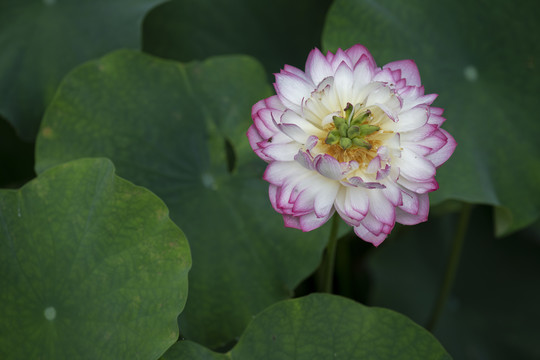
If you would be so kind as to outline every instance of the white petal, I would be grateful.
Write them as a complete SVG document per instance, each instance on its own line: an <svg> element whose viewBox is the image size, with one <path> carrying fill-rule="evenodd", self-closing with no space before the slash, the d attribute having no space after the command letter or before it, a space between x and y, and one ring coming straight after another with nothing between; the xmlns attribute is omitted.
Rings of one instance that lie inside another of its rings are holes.
<svg viewBox="0 0 540 360"><path fill-rule="evenodd" d="M386 64L383 68L388 68L392 70L400 70L401 74L401 77L406 79L407 85L412 86L421 86L421 81L417 66L413 60L399 60Z"/></svg>
<svg viewBox="0 0 540 360"><path fill-rule="evenodd" d="M306 64L306 73L310 76L312 80L315 85L319 84L322 80L326 78L335 75L330 64L327 60L325 56L321 53L319 49L315 49L310 52Z"/></svg>
<svg viewBox="0 0 540 360"><path fill-rule="evenodd" d="M320 136L322 137L326 134L312 123L306 119L302 117L295 112L291 110L286 110L281 117L281 124L293 124L301 128L306 134Z"/></svg>
<svg viewBox="0 0 540 360"><path fill-rule="evenodd" d="M285 134L298 143L303 144L305 144L309 136L309 134L308 134L298 126L293 124L286 124L280 123L282 124L277 124L278 129Z"/></svg>
<svg viewBox="0 0 540 360"><path fill-rule="evenodd" d="M379 221L385 224L393 225L395 221L395 208L390 202L384 195L380 190L374 190L369 192L370 203L369 212Z"/></svg>
<svg viewBox="0 0 540 360"><path fill-rule="evenodd" d="M453 153L457 145L455 139L447 132L443 129L438 129L447 137L447 141L445 145L436 152L429 155L426 158L434 164L434 166L439 166L448 160L448 159Z"/></svg>
<svg viewBox="0 0 540 360"><path fill-rule="evenodd" d="M343 62L338 68L334 77L334 87L340 102L340 106L338 110L345 108L348 102L354 101L352 97L353 81L353 73L351 69Z"/></svg>
<svg viewBox="0 0 540 360"><path fill-rule="evenodd" d="M275 161L293 161L301 146L300 144L296 143L289 143L287 144L273 144L264 148L262 151L265 155L269 157Z"/></svg>
<svg viewBox="0 0 540 360"><path fill-rule="evenodd" d="M329 155L325 154L324 155L320 154L315 158L314 163L316 170L323 176L333 180L340 180L344 177L341 170L341 166L338 160Z"/></svg>
<svg viewBox="0 0 540 360"><path fill-rule="evenodd" d="M427 106L421 105L404 112L403 112L398 115L398 128L400 132L409 131L417 129L421 127L427 123L429 111Z"/></svg>
<svg viewBox="0 0 540 360"><path fill-rule="evenodd" d="M426 221L428 217L429 207L429 198L427 194L421 194L416 197L417 204L415 213L411 213L407 211L402 207L396 209L396 222L406 225L414 225Z"/></svg>
<svg viewBox="0 0 540 360"><path fill-rule="evenodd" d="M401 153L401 159L395 159L394 162L400 169L400 174L412 180L425 181L432 179L435 175L436 169L432 162L419 155L416 154L409 149L405 147Z"/></svg>
<svg viewBox="0 0 540 360"><path fill-rule="evenodd" d="M313 90L314 85L309 83L305 80L293 74L282 71L281 73L275 75L276 79L275 88L278 95L281 101L287 105L286 101L291 103L300 107L304 98L308 98Z"/></svg>
<svg viewBox="0 0 540 360"><path fill-rule="evenodd" d="M371 232L365 227L361 224L360 225L354 228L354 230L355 234L365 241L368 242L372 243L376 247L380 245L386 238L388 234L386 233L381 232L376 235Z"/></svg>
<svg viewBox="0 0 540 360"><path fill-rule="evenodd" d="M304 215L299 218L299 229L300 229L305 232L314 230L314 229L318 228L326 223L331 216L333 215L334 211L331 211L327 216L321 217L317 217L316 214L312 213Z"/></svg>

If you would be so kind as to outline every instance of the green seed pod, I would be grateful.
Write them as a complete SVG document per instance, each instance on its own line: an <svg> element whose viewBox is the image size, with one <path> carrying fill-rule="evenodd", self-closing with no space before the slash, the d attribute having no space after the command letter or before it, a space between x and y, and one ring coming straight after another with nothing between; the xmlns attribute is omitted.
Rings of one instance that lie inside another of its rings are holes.
<svg viewBox="0 0 540 360"><path fill-rule="evenodd" d="M359 126L359 131L361 136L366 136L371 134L375 132L380 130L380 127L374 125L370 125L367 124Z"/></svg>
<svg viewBox="0 0 540 360"><path fill-rule="evenodd" d="M353 138L357 137L361 135L360 127L356 126L350 126L347 132L347 137L352 139Z"/></svg>
<svg viewBox="0 0 540 360"><path fill-rule="evenodd" d="M340 140L340 145L343 149L347 149L351 147L352 146L352 142L351 139L344 137L343 136Z"/></svg>
<svg viewBox="0 0 540 360"><path fill-rule="evenodd" d="M352 144L356 146L365 148L368 150L370 150L372 146L371 145L369 142L363 139L359 138L356 138L352 139Z"/></svg>
<svg viewBox="0 0 540 360"><path fill-rule="evenodd" d="M360 125L367 121L368 119L371 115L371 111L367 110L366 112L359 114L351 121L351 125Z"/></svg>
<svg viewBox="0 0 540 360"><path fill-rule="evenodd" d="M348 126L345 124L343 124L338 127L338 130L341 137L347 137Z"/></svg>
<svg viewBox="0 0 540 360"><path fill-rule="evenodd" d="M328 133L326 140L325 139L326 144L333 145L338 144L340 140L340 138L339 131L338 131L335 129Z"/></svg>
<svg viewBox="0 0 540 360"><path fill-rule="evenodd" d="M337 128L338 128L343 125L347 125L347 123L345 119L337 116L333 116L333 121L336 127Z"/></svg>

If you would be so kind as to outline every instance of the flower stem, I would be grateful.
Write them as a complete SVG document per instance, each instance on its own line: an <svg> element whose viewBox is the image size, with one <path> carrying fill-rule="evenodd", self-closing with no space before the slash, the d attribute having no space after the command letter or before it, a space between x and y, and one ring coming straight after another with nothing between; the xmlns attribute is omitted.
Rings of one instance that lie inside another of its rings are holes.
<svg viewBox="0 0 540 360"><path fill-rule="evenodd" d="M321 291L327 293L332 293L333 287L333 280L335 264L336 250L338 240L337 236L339 225L339 221L340 217L336 212L333 216L331 229L329 241L327 245L325 254L324 259L322 263L322 282Z"/></svg>
<svg viewBox="0 0 540 360"><path fill-rule="evenodd" d="M472 204L464 204L459 217L457 229L453 240L451 252L447 261L446 269L443 282L440 289L439 294L432 311L431 315L427 324L426 329L432 332L434 329L443 311L454 281L459 263L461 253L470 218L472 208Z"/></svg>

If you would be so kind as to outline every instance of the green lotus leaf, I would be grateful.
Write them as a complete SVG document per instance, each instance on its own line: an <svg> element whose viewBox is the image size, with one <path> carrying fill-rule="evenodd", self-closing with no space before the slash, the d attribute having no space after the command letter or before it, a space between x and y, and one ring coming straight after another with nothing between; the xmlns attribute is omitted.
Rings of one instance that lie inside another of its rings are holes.
<svg viewBox="0 0 540 360"><path fill-rule="evenodd" d="M108 159L82 159L49 169L19 190L0 190L0 313L0 359L114 359L127 358L156 359L178 339L177 317L183 308L187 297L187 275L191 262L189 249L184 233L169 219L167 207L151 192L115 176L113 164Z"/></svg>
<svg viewBox="0 0 540 360"><path fill-rule="evenodd" d="M260 60L267 70L267 75L278 72L285 63L303 67L308 53L313 47L319 47L325 14L332 0L261 0L257 1L245 0L178 0L168 2L154 8L145 19L143 27L143 51L162 57L182 61L201 60L211 56L227 54L248 54Z"/></svg>
<svg viewBox="0 0 540 360"><path fill-rule="evenodd" d="M306 297L283 301L270 307L255 317L246 330L235 347L226 354L218 354L190 341L181 341L167 351L161 360L178 360L182 359L205 360L241 360L262 359L271 360L354 359L379 360L390 359L394 360L425 359L450 359L449 355L434 337L427 331L403 315L386 309L367 307L348 299L328 294L313 294Z"/></svg>

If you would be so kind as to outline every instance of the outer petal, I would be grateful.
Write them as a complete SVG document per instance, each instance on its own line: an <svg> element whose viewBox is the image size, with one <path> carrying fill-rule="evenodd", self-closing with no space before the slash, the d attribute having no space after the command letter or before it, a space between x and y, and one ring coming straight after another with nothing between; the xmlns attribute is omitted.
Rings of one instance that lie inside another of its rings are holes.
<svg viewBox="0 0 540 360"><path fill-rule="evenodd" d="M408 179L419 181L428 181L435 176L436 169L432 162L417 154L407 148L404 148L401 153L401 157L394 160L396 164L400 169L400 174Z"/></svg>
<svg viewBox="0 0 540 360"><path fill-rule="evenodd" d="M382 232L382 231L376 234L373 233L361 224L358 226L354 227L354 231L356 235L363 239L364 241L372 243L373 245L377 247L378 246L385 240L389 233L390 233L391 229L387 232Z"/></svg>
<svg viewBox="0 0 540 360"><path fill-rule="evenodd" d="M339 182L326 178L315 172L307 169L295 161L291 162L274 162L269 164L265 173L264 178L273 185L270 195L273 207L279 212L285 215L301 216L310 213L315 213L318 218L326 217L329 213L333 211L333 205L340 186Z"/></svg>
<svg viewBox="0 0 540 360"><path fill-rule="evenodd" d="M292 142L294 143L282 144L272 144L266 147L261 149L262 154L269 158L273 161L293 161L301 146L300 144Z"/></svg>
<svg viewBox="0 0 540 360"><path fill-rule="evenodd" d="M281 186L285 184L285 182L291 179L297 179L305 175L310 175L311 173L309 170L303 167L295 161L285 162L278 161L280 162L273 162L268 165L263 176L263 179L274 185Z"/></svg>
<svg viewBox="0 0 540 360"><path fill-rule="evenodd" d="M365 189L352 187L341 187L335 201L335 207L340 215L349 225L358 226L368 212L369 208L369 197Z"/></svg>
<svg viewBox="0 0 540 360"><path fill-rule="evenodd" d="M350 48L345 51L345 53L350 57L351 61L354 66L360 62L360 60L368 61L373 69L376 65L375 61L373 58L371 54L367 49L367 48L362 45L358 44L356 44Z"/></svg>
<svg viewBox="0 0 540 360"><path fill-rule="evenodd" d="M296 198L291 198L289 202L294 201L294 205L292 209L292 213L303 213L314 212L319 217L325 217L332 209L339 187L339 183L325 179L319 175L314 175L297 186L296 189L299 193Z"/></svg>
<svg viewBox="0 0 540 360"><path fill-rule="evenodd" d="M324 79L334 75L334 73L330 64L324 55L317 48L311 51L306 62L306 72L311 78L314 84L317 85Z"/></svg>
<svg viewBox="0 0 540 360"><path fill-rule="evenodd" d="M254 123L259 133L264 139L268 139L278 133L279 131L276 125L275 119L279 119L281 117L282 111L264 108L260 110L252 116Z"/></svg>
<svg viewBox="0 0 540 360"><path fill-rule="evenodd" d="M436 152L431 154L426 157L429 160L437 167L446 162L453 153L457 145L457 143L453 137L447 132L443 128L438 130L447 137L447 141L445 145Z"/></svg>
<svg viewBox="0 0 540 360"><path fill-rule="evenodd" d="M368 192L370 201L369 213L373 215L373 217L379 221L383 224L392 225L393 227L395 220L395 208L392 204L384 195L382 191L376 189Z"/></svg>
<svg viewBox="0 0 540 360"><path fill-rule="evenodd" d="M401 174L397 181L398 184L409 190L419 194L423 194L429 192L437 190L439 186L435 179L431 179L427 181L423 182L419 181L411 180L405 177L405 176Z"/></svg>
<svg viewBox="0 0 540 360"><path fill-rule="evenodd" d="M290 227L299 229L305 232L311 231L325 224L332 215L333 215L334 211L332 211L327 216L322 218L318 218L314 213L307 214L302 216L296 217L289 215L283 215L284 223L286 227Z"/></svg>
<svg viewBox="0 0 540 360"><path fill-rule="evenodd" d="M396 222L406 225L414 225L426 221L428 217L429 207L429 198L427 194L418 194L417 197L417 204L415 213L407 211L408 209L401 207L396 208Z"/></svg>
<svg viewBox="0 0 540 360"><path fill-rule="evenodd" d="M393 70L400 70L402 78L405 78L407 82L407 85L412 86L421 86L421 81L417 66L413 60L402 60L396 61L386 64L383 68L387 68Z"/></svg>
<svg viewBox="0 0 540 360"><path fill-rule="evenodd" d="M291 138L291 140L301 144L305 144L305 143L309 137L309 136L303 129L298 126L294 124L290 124L280 123L281 124L277 124L278 129L285 134Z"/></svg>
<svg viewBox="0 0 540 360"><path fill-rule="evenodd" d="M352 98L358 98L362 91L365 86L370 83L372 79L374 74L373 67L369 60L363 57L359 61L356 65L353 71L353 89Z"/></svg>
<svg viewBox="0 0 540 360"><path fill-rule="evenodd" d="M291 106L296 110L300 110L303 99L309 97L314 88L313 84L294 74L282 70L282 72L275 75L276 81L274 85L277 95L278 93L279 98L286 106L291 107Z"/></svg>
<svg viewBox="0 0 540 360"><path fill-rule="evenodd" d="M257 144L263 140L254 125L252 125L248 130L247 135L250 145L256 154L263 160L268 162L272 160L272 158L268 157L269 156L263 154L262 151Z"/></svg>
<svg viewBox="0 0 540 360"><path fill-rule="evenodd" d="M340 63L344 63L347 65L352 69L354 65L351 60L349 56L341 49L337 49L336 53L330 62L331 65L334 72L338 69L337 68L342 64Z"/></svg>
<svg viewBox="0 0 540 360"><path fill-rule="evenodd" d="M427 106L420 105L398 115L398 127L400 132L410 131L415 130L427 123L428 119L428 111L429 111Z"/></svg>

